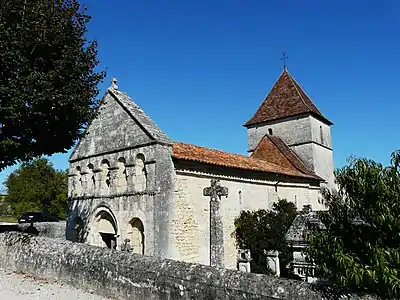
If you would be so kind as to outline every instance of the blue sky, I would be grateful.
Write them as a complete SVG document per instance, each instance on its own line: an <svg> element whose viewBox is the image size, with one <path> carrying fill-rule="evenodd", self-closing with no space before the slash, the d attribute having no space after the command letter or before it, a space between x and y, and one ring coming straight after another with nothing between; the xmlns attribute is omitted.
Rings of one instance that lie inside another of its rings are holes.
<svg viewBox="0 0 400 300"><path fill-rule="evenodd" d="M89 25L88 39L98 39L100 68L107 69L108 75L101 87L103 92L112 77L117 77L120 90L127 92L172 139L237 153L246 154L247 141L246 130L242 125L252 116L282 71L281 51L288 53L288 69L325 116L334 122L332 133L335 167L343 167L349 155L367 157L388 164L391 151L400 148L398 113L400 109L399 89L400 49L400 2L395 0L369 1L310 1L221 0L217 1L141 1L123 0L111 2L103 0L84 0L92 19ZM56 168L67 169L69 153L50 157ZM9 168L0 173L1 183L14 168Z"/></svg>

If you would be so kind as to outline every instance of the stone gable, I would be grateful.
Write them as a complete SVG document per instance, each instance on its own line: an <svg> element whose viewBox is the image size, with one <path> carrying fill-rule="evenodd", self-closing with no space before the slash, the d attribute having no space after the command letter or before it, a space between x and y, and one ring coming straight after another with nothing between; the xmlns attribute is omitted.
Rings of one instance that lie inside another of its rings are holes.
<svg viewBox="0 0 400 300"><path fill-rule="evenodd" d="M92 122L86 130L86 136L80 140L77 146L71 155L70 160L75 161L84 158L133 148L151 143L155 143L172 144L171 140L162 131L126 94L117 91L113 91L109 89L103 98L102 103L99 109L99 115Z"/></svg>

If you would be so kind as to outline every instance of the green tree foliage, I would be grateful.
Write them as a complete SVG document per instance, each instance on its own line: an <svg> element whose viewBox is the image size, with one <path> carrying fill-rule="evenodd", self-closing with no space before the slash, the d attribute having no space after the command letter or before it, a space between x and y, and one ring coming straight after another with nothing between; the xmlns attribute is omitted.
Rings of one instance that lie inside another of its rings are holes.
<svg viewBox="0 0 400 300"><path fill-rule="evenodd" d="M317 265L317 270L321 277L342 285L351 290L359 290L378 294L384 298L393 297L400 297L400 171L400 151L392 154L391 166L385 167L371 160L351 158L348 165L334 172L338 187L338 193L324 192L324 198L329 210L319 216L326 229L311 234L310 245L306 250L309 259Z"/></svg>
<svg viewBox="0 0 400 300"><path fill-rule="evenodd" d="M272 274L272 270L269 268L266 251L276 250L280 252L279 256L282 276L288 277L286 266L292 259L292 252L285 240L285 236L296 215L296 205L283 199L273 204L272 210L242 211L240 215L235 221L235 234L238 247L242 249L250 249L253 260L251 264L252 268L252 272L264 274Z"/></svg>
<svg viewBox="0 0 400 300"><path fill-rule="evenodd" d="M46 212L65 220L67 209L67 201L68 179L66 171L56 171L47 159L41 158L32 161L23 163L20 167L9 175L5 182L8 192L6 196L6 202L10 204L15 215L17 216L26 211L37 211Z"/></svg>
<svg viewBox="0 0 400 300"><path fill-rule="evenodd" d="M83 135L83 130L96 115L99 102L95 98L98 94L98 85L106 75L102 72L96 72L97 60L97 41L90 42L86 41L86 26L90 19L85 9L80 8L78 1L70 0L0 0L0 170L19 161L65 151L71 148L76 139Z"/></svg>

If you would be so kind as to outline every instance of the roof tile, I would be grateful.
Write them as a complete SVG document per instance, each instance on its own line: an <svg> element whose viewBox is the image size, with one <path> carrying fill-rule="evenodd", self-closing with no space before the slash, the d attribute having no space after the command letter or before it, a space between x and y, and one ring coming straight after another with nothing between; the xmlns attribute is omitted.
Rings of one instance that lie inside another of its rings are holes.
<svg viewBox="0 0 400 300"><path fill-rule="evenodd" d="M273 135L266 135L261 141L253 153L252 157L263 159L285 166L289 164L297 169L303 173L316 176L314 172L311 170L283 140L277 136Z"/></svg>
<svg viewBox="0 0 400 300"><path fill-rule="evenodd" d="M255 171L299 177L316 180L320 180L320 178L312 174L305 174L290 164L284 166L263 159L259 159L242 155L230 153L222 151L189 144L175 142L173 145L172 157L178 159L186 160L225 167L237 168L251 171Z"/></svg>
<svg viewBox="0 0 400 300"><path fill-rule="evenodd" d="M254 115L245 125L246 126L254 125L260 123L277 119L298 115L305 113L310 113L320 118L329 124L332 124L318 109L304 91L298 84L286 69L282 73L273 87L263 102Z"/></svg>

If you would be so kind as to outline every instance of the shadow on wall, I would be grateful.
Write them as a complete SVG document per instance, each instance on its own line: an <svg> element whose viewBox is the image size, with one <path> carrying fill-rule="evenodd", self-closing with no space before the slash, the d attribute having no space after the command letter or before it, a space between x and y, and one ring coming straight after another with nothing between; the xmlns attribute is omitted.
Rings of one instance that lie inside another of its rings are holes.
<svg viewBox="0 0 400 300"><path fill-rule="evenodd" d="M68 209L66 229L66 239L75 242L80 243L84 243L88 237L89 231L89 227L90 219L92 215L93 210L90 210L91 204L84 207L80 207L77 205L74 206L74 201L68 199ZM89 199L81 200L82 201L90 201Z"/></svg>

